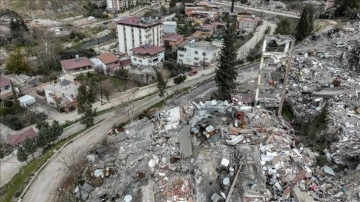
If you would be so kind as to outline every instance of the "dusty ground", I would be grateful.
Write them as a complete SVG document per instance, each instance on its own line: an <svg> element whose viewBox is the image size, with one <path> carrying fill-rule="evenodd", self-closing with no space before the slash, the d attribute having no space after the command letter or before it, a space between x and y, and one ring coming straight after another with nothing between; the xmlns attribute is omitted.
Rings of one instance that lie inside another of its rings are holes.
<svg viewBox="0 0 360 202"><path fill-rule="evenodd" d="M323 33L324 33L330 30L335 28L338 23L336 21L332 20L320 19L316 19L314 23L315 23L314 26L314 32Z"/></svg>

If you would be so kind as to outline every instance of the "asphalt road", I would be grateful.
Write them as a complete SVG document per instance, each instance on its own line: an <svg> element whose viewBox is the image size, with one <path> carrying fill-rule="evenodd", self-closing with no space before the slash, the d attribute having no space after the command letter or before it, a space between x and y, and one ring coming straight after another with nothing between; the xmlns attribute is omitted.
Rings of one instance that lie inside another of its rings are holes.
<svg viewBox="0 0 360 202"><path fill-rule="evenodd" d="M248 10L260 13L264 13L273 15L289 17L294 18L300 18L300 13L288 11L273 10L258 8L251 7L247 6L239 5L234 5L234 8L239 8L244 10ZM231 2L227 2L223 1L225 2L215 2L218 3L219 5L230 6L231 6Z"/></svg>
<svg viewBox="0 0 360 202"><path fill-rule="evenodd" d="M192 101L196 102L208 100L210 98L211 94L217 90L217 87L214 79L209 82L205 83L205 84L192 89L187 93L178 98L174 99L169 102L168 103L172 105L185 105ZM246 83L250 80L257 78L258 74L259 64L255 64L241 69L238 69L238 76L237 81L240 83Z"/></svg>
<svg viewBox="0 0 360 202"><path fill-rule="evenodd" d="M111 129L114 124L127 121L128 116L122 115L112 115L114 116L109 116L106 120L97 126L92 130L74 140L73 142L63 149L59 155L55 156L45 168L41 172L37 177L25 195L22 201L31 202L31 201L42 202L53 201L57 190L63 179L67 176L69 171L68 166L73 164L81 159L85 158L87 151L89 151L91 147L100 141L106 136L107 132ZM135 103L137 107L134 113L139 113L150 106L155 104L161 100L159 96L155 95Z"/></svg>

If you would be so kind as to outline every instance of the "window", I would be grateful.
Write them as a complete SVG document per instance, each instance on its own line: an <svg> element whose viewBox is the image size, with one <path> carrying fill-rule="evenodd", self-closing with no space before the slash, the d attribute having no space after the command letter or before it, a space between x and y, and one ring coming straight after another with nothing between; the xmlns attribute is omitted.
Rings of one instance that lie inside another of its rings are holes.
<svg viewBox="0 0 360 202"><path fill-rule="evenodd" d="M139 60L140 64L142 61L143 60Z"/></svg>
<svg viewBox="0 0 360 202"><path fill-rule="evenodd" d="M179 54L179 57L184 57L184 55L183 54Z"/></svg>
<svg viewBox="0 0 360 202"><path fill-rule="evenodd" d="M135 61L137 61L137 59L135 58L132 59Z"/></svg>
<svg viewBox="0 0 360 202"><path fill-rule="evenodd" d="M198 54L198 51L194 51L194 54Z"/></svg>
<svg viewBox="0 0 360 202"><path fill-rule="evenodd" d="M199 60L199 58L197 57L195 57L194 60Z"/></svg>
<svg viewBox="0 0 360 202"><path fill-rule="evenodd" d="M196 62L193 63L195 64L193 65L198 66L198 63Z"/></svg>

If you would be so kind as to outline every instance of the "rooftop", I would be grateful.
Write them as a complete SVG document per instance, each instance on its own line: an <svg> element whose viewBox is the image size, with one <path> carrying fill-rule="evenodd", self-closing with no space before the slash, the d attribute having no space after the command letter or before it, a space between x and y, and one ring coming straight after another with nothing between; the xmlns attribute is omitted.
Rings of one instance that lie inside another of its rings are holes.
<svg viewBox="0 0 360 202"><path fill-rule="evenodd" d="M261 19L257 18L248 17L244 18L241 18L240 21L258 21Z"/></svg>
<svg viewBox="0 0 360 202"><path fill-rule="evenodd" d="M8 140L10 145L14 146L20 144L26 140L27 138L32 139L36 137L37 135L37 134L33 127L29 127L21 130L8 136Z"/></svg>
<svg viewBox="0 0 360 202"><path fill-rule="evenodd" d="M105 64L108 64L113 63L119 61L119 59L115 54L111 53L104 53L100 55L99 54L98 59L101 61Z"/></svg>
<svg viewBox="0 0 360 202"><path fill-rule="evenodd" d="M207 2L197 2L199 3L193 2L195 3L185 3L185 6L207 6L210 4Z"/></svg>
<svg viewBox="0 0 360 202"><path fill-rule="evenodd" d="M181 35L175 34L169 34L164 36L164 41L177 41L185 36Z"/></svg>
<svg viewBox="0 0 360 202"><path fill-rule="evenodd" d="M9 79L6 77L2 75L0 75L0 87L5 87L11 84L10 79Z"/></svg>
<svg viewBox="0 0 360 202"><path fill-rule="evenodd" d="M93 65L91 61L86 57L81 57L77 59L76 58L67 60L64 60L60 61L62 67L67 70L80 68L84 67L91 66Z"/></svg>
<svg viewBox="0 0 360 202"><path fill-rule="evenodd" d="M120 60L120 66L126 66L131 64L131 59L130 58L126 58L128 59Z"/></svg>
<svg viewBox="0 0 360 202"><path fill-rule="evenodd" d="M161 47L153 45L148 45L146 44L132 49L130 50L134 52L134 53L146 55L146 54L150 55L154 55L159 53L165 50L163 47Z"/></svg>
<svg viewBox="0 0 360 202"><path fill-rule="evenodd" d="M212 42L204 41L202 41L196 42L191 41L183 47L188 48L195 48L208 51L215 51L219 49L219 47L213 45Z"/></svg>
<svg viewBox="0 0 360 202"><path fill-rule="evenodd" d="M57 96L58 97L62 97L66 98L65 100L73 101L73 97L77 95L77 90L78 86L76 84L72 83L65 79L59 79L59 81L53 84L50 84L43 87L43 89L44 89L51 92ZM60 81L61 80L63 81Z"/></svg>
<svg viewBox="0 0 360 202"><path fill-rule="evenodd" d="M117 21L117 24L124 25L139 27L146 28L161 24L163 22L157 19L152 18L138 17L130 17L128 18L127 18Z"/></svg>

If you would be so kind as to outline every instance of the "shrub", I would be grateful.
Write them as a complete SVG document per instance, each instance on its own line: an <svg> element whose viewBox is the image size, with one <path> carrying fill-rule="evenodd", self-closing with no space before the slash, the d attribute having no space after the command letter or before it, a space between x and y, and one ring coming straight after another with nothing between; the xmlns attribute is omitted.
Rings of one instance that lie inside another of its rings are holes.
<svg viewBox="0 0 360 202"><path fill-rule="evenodd" d="M177 85L185 81L186 79L186 75L182 74L184 75L180 75L174 78L174 83Z"/></svg>

